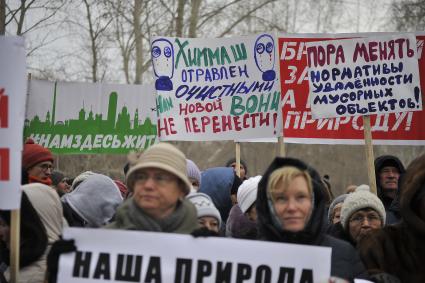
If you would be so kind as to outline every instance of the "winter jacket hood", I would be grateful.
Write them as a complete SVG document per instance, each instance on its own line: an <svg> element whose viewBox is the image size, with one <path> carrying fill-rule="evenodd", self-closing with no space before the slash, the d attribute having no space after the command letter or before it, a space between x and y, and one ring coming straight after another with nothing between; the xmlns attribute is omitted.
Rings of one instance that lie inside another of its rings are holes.
<svg viewBox="0 0 425 283"><path fill-rule="evenodd" d="M226 237L245 239L257 239L258 235L257 223L251 220L243 213L238 204L235 204L230 211L230 212L226 226L226 231L225 233Z"/></svg>
<svg viewBox="0 0 425 283"><path fill-rule="evenodd" d="M404 174L405 173L405 169L401 161L397 157L390 155L382 155L375 159L374 163L375 167L375 174L377 187L377 191L378 197L382 199L384 197L383 194L380 182L380 178L379 176L381 171L383 167L388 166L392 166L396 167L399 171L400 175ZM386 207L388 206L390 205L386 205ZM400 187L400 182L399 185Z"/></svg>
<svg viewBox="0 0 425 283"><path fill-rule="evenodd" d="M217 167L213 168L210 168L202 172L202 177L201 175L202 182L199 191L206 194L210 196L214 203L214 204L219 211L223 222L226 223L230 210L232 206L231 195L231 189L235 178L235 174L233 168L221 167Z"/></svg>
<svg viewBox="0 0 425 283"><path fill-rule="evenodd" d="M320 176L316 170L299 160L291 158L284 158L276 157L264 174L258 186L257 210L260 236L270 241L283 242L314 245L321 242L325 231L324 226L325 203L323 194L324 188ZM287 166L292 166L300 169L301 170L307 170L311 177L313 183L314 205L311 216L303 231L297 232L281 231L273 225L271 212L268 205L267 188L268 181L272 172L279 168Z"/></svg>
<svg viewBox="0 0 425 283"><path fill-rule="evenodd" d="M86 222L88 227L100 227L108 222L114 215L117 207L122 203L123 199L118 187L112 179L107 176L100 174L92 174L85 179L75 190L63 196L62 201L68 204L72 209L75 212Z"/></svg>
<svg viewBox="0 0 425 283"><path fill-rule="evenodd" d="M320 176L316 170L299 160L291 158L283 158L277 157L272 163L266 171L258 186L257 206L257 212L260 237L269 241L282 242L299 244L323 246L332 248L331 263L331 276L339 277L351 281L355 278L366 278L365 270L355 249L348 243L325 234L325 224L328 220L325 216L325 204L324 185L321 180ZM286 166L293 166L308 172L312 179L313 185L313 210L310 218L304 229L299 232L291 232L279 229L273 224L271 212L269 208L267 194L267 183L272 172L277 169Z"/></svg>

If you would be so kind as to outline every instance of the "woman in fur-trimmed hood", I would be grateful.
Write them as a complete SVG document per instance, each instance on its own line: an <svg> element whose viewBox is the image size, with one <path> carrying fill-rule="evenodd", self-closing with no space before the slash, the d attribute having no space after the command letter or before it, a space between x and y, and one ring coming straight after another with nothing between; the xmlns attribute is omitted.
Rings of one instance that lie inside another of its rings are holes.
<svg viewBox="0 0 425 283"><path fill-rule="evenodd" d="M268 241L332 247L331 268L331 275L348 280L365 276L365 270L355 249L348 243L325 234L324 224L325 201L323 184L317 171L298 159L276 157L266 171L258 186L257 209L260 238Z"/></svg>
<svg viewBox="0 0 425 283"><path fill-rule="evenodd" d="M401 197L401 206L402 222L398 224L384 227L383 229L373 233L359 243L361 257L369 273L376 275L387 273L396 277L402 282L425 282L425 271L422 266L425 261L425 158L424 154L413 161L407 169L405 177L402 184Z"/></svg>

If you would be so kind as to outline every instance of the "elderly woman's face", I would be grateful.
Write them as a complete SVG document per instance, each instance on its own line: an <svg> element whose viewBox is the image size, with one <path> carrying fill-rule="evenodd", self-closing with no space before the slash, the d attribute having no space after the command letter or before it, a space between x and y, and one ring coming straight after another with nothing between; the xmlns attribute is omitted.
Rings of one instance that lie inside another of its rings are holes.
<svg viewBox="0 0 425 283"><path fill-rule="evenodd" d="M152 217L158 219L163 218L171 214L174 210L177 204L178 200L184 196L183 190L179 186L178 178L174 175L160 169L152 168L145 169L142 169L135 173L134 193L133 197L136 204Z"/></svg>
<svg viewBox="0 0 425 283"><path fill-rule="evenodd" d="M288 187L284 186L283 182L278 182L271 194L275 211L282 225L283 230L293 232L297 232L303 230L309 218L312 208L311 197L306 179L302 176L298 176L290 182Z"/></svg>
<svg viewBox="0 0 425 283"><path fill-rule="evenodd" d="M349 220L349 233L352 239L357 242L371 231L375 229L379 229L383 227L383 223L380 217L378 212L371 208L364 208L366 209L361 209L352 214Z"/></svg>

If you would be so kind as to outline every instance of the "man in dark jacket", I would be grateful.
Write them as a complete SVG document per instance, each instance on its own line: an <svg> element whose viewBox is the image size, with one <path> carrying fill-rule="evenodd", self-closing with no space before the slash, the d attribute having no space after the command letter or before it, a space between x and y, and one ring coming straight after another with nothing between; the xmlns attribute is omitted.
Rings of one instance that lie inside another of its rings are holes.
<svg viewBox="0 0 425 283"><path fill-rule="evenodd" d="M399 196L399 184L400 176L405 173L405 169L402 163L397 157L390 155L384 155L375 159L375 172L377 188L377 195L381 200L384 205L386 211L387 217L386 224L392 224L396 223L400 221Z"/></svg>

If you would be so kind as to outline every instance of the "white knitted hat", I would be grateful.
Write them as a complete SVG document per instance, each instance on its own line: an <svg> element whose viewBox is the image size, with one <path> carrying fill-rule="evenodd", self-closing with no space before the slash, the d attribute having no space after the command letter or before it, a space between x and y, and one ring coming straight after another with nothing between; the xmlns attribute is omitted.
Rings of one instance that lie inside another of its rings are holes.
<svg viewBox="0 0 425 283"><path fill-rule="evenodd" d="M344 229L347 229L349 220L352 214L361 209L371 208L377 212L380 216L383 224L385 223L386 217L386 212L381 200L374 194L369 191L369 186L365 185L360 185L355 191L347 196L343 204L341 211L341 223Z"/></svg>
<svg viewBox="0 0 425 283"><path fill-rule="evenodd" d="M191 193L185 197L187 199L194 204L197 210L197 217L200 218L200 217L209 216L213 217L217 219L219 223L219 228L221 225L221 218L220 214L218 210L215 206L211 198L206 194L196 192L198 193Z"/></svg>
<svg viewBox="0 0 425 283"><path fill-rule="evenodd" d="M240 186L237 193L237 200L240 207L243 213L245 213L257 199L257 196L258 184L262 177L263 176L257 175L259 176L252 177L244 181Z"/></svg>

